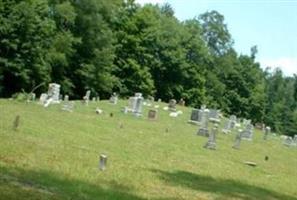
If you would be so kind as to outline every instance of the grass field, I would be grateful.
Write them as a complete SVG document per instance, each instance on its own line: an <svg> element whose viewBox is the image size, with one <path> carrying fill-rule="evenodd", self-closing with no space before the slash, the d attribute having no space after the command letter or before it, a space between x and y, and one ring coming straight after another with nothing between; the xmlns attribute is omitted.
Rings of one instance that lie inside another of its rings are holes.
<svg viewBox="0 0 297 200"><path fill-rule="evenodd" d="M61 111L61 105L55 105L45 108L35 103L26 103L0 99L0 200L15 199L51 199L60 200L75 199L79 200L100 199L152 200L187 199L222 199L297 200L297 148L290 148L283 146L281 140L276 137L263 142L260 130L255 133L253 142L242 141L240 150L232 149L235 134L224 135L219 133L217 139L217 151L209 150L202 148L208 139L195 134L199 127L186 123L190 116L191 108L179 107L184 113L176 119L168 116L168 111L159 110L158 120L152 122L146 118L148 108L144 106L144 116L139 118L121 113L120 108L125 105L127 101L120 101L118 105L112 105L105 101L90 103L88 107L77 101L73 113ZM108 158L107 171L98 170L98 160L101 153L107 154ZM16 115L20 115L20 125L17 131L12 130L13 121ZM242 163L246 161L252 161L257 163L257 167L251 167ZM96 106L104 111L103 115L95 115ZM264 160L265 155L269 156L269 161ZM111 118L110 112L114 114Z"/></svg>

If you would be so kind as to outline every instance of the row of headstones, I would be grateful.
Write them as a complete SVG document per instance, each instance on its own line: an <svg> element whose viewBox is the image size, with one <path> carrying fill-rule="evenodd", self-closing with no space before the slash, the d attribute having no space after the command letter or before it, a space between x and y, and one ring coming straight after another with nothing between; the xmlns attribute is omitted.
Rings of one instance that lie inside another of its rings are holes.
<svg viewBox="0 0 297 200"><path fill-rule="evenodd" d="M283 143L284 145L289 147L293 146L297 146L297 135L294 135L294 137L286 136L284 138Z"/></svg>

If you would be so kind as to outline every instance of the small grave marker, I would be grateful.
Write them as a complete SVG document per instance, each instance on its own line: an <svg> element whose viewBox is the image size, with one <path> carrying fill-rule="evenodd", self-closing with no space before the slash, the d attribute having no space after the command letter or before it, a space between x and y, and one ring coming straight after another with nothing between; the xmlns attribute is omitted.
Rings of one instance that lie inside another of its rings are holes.
<svg viewBox="0 0 297 200"><path fill-rule="evenodd" d="M148 119L152 120L156 120L157 118L157 110L150 109L148 113Z"/></svg>
<svg viewBox="0 0 297 200"><path fill-rule="evenodd" d="M103 154L100 155L99 165L99 169L103 171L106 169L107 161L107 156Z"/></svg>
<svg viewBox="0 0 297 200"><path fill-rule="evenodd" d="M14 120L13 125L13 129L15 132L18 128L20 123L20 115L17 115Z"/></svg>

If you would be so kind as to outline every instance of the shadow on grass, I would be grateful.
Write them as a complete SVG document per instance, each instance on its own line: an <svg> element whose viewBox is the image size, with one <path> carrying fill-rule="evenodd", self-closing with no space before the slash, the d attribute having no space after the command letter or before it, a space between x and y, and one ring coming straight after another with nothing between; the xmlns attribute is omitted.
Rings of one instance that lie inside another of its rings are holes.
<svg viewBox="0 0 297 200"><path fill-rule="evenodd" d="M97 184L93 184L70 178L68 178L64 175L54 173L47 171L31 171L18 168L10 168L0 167L0 200L43 200L47 199L54 200L90 200L94 199L115 200L119 199L124 200L143 200L145 199L132 193L131 189L115 182L101 182ZM166 198L158 198L152 200L166 200Z"/></svg>
<svg viewBox="0 0 297 200"><path fill-rule="evenodd" d="M261 200L297 200L297 197L290 196L273 191L263 188L239 182L234 180L216 179L208 176L204 176L196 174L190 172L182 171L169 172L160 170L151 170L159 176L159 178L168 184L173 186L184 187L189 189L217 194L219 196L218 199L233 199L231 198L246 200L250 199Z"/></svg>

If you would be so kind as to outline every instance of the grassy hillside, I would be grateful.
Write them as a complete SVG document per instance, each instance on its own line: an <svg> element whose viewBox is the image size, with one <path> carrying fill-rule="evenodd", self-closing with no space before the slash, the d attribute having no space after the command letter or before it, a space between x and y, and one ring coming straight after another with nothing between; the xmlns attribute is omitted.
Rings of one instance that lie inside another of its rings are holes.
<svg viewBox="0 0 297 200"><path fill-rule="evenodd" d="M123 100L117 105L112 105L105 101L98 102L85 106L77 101L73 113L61 111L61 105L55 105L45 108L35 103L23 103L0 99L0 199L54 199L58 200L73 199L106 199L111 200L118 199L137 200L150 199L154 200L181 199L257 199L265 200L282 199L290 200L297 199L297 148L290 148L283 146L279 138L271 138L267 141L263 141L261 132L255 133L253 142L243 141L240 150L232 149L234 134L224 135L220 133L217 139L217 150L208 150L201 147L206 143L207 138L196 136L197 126L186 123L189 118L191 109L183 107L177 107L184 112L179 118L170 118L167 111L159 109L158 121L151 121L146 118L148 107L144 107L144 117L139 118L121 113L120 108L127 103ZM107 171L98 171L98 160L101 153L107 154L108 158ZM14 117L20 114L20 125L17 131L11 130ZM244 160L258 163L257 167L251 167L243 164ZM105 112L101 115L95 115L96 106ZM263 160L266 155L270 157L268 161ZM112 111L114 117L109 117Z"/></svg>

